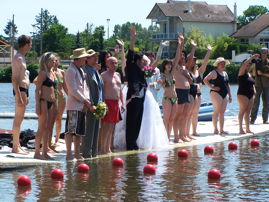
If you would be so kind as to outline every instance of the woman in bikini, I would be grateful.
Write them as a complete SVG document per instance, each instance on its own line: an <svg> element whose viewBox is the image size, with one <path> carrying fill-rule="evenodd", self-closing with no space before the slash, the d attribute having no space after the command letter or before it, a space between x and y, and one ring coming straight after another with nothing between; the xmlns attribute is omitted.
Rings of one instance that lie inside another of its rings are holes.
<svg viewBox="0 0 269 202"><path fill-rule="evenodd" d="M238 87L237 98L239 105L239 112L238 116L239 128L239 133L241 134L252 133L254 132L250 131L249 125L250 121L249 115L253 105L254 99L255 94L256 94L254 86L255 82L255 81L251 76L249 72L251 68L252 64L251 61L259 57L259 54L254 55L248 59L244 60L238 74ZM246 133L243 129L242 125L243 117L244 117L245 124L246 128Z"/></svg>
<svg viewBox="0 0 269 202"><path fill-rule="evenodd" d="M48 144L49 142L49 149L55 150L53 149L56 148L52 146L51 142L53 129L54 127L54 123L56 123L56 129L55 146L59 146L56 144L58 143L62 127L62 117L65 109L66 103L65 92L68 97L68 90L65 81L65 74L64 70L58 68L60 63L60 56L59 58L58 54L54 53L54 54L56 58L55 62L55 66L53 67L53 71L58 81L58 90L57 88L58 95L58 99L57 97L58 103L58 113L57 117L55 114L53 117L53 124L51 130L51 135L50 133Z"/></svg>
<svg viewBox="0 0 269 202"><path fill-rule="evenodd" d="M55 160L48 155L48 137L51 131L53 120L53 114L58 115L58 103L56 99L57 85L57 81L55 75L51 69L56 65L56 58L54 54L50 52L47 52L42 55L39 62L39 66L40 72L39 70L38 76L35 83L36 85L35 95L36 101L36 113L38 116L38 130L36 134L35 141L35 153L34 158L44 160ZM42 156L40 153L40 144L42 140Z"/></svg>
<svg viewBox="0 0 269 202"><path fill-rule="evenodd" d="M191 116L192 118L191 122L192 124L192 135L195 136L199 136L196 131L197 127L198 119L198 115L200 107L202 100L201 90L203 75L206 69L208 60L209 60L210 53L212 49L211 45L209 43L207 46L207 52L205 57L203 63L199 69L198 68L198 61L197 59L193 59L193 63L190 69L191 74L195 77L196 82L197 86L197 95L195 98L195 104L193 108Z"/></svg>
<svg viewBox="0 0 269 202"><path fill-rule="evenodd" d="M217 69L212 71L205 77L203 81L204 81L205 85L211 89L210 93L210 97L213 104L213 107L214 111L212 116L212 120L214 129L214 134L228 134L228 132L224 130L224 115L227 105L228 102L231 103L232 99L230 87L229 83L229 79L227 74L224 70L226 66L226 65L230 64L230 62L222 57L219 57L213 65L218 67L217 68ZM218 130L217 123L219 117L219 122L220 130ZM211 80L212 79L214 86L212 87L209 81ZM227 98L227 95L229 95L229 98Z"/></svg>
<svg viewBox="0 0 269 202"><path fill-rule="evenodd" d="M174 73L176 68L178 64L180 54L182 50L181 51L182 46L181 45L182 41L180 37L178 39L178 46L176 54L173 65L172 66L172 61L166 59L162 62L161 71L162 71L161 78L163 82L162 83L162 84L164 91L162 103L163 111L163 120L164 124L170 144L174 144L170 141L170 136L173 124L173 120L177 110L177 94L175 88L175 83L176 81L174 77Z"/></svg>

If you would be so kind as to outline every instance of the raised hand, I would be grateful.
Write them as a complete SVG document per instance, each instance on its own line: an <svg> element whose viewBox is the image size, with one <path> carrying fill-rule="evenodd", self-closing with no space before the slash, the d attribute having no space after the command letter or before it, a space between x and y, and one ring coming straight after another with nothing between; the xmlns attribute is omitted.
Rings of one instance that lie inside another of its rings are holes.
<svg viewBox="0 0 269 202"><path fill-rule="evenodd" d="M118 40L120 39L115 40L117 41L117 43L123 47L124 47L124 43L122 39Z"/></svg>
<svg viewBox="0 0 269 202"><path fill-rule="evenodd" d="M117 45L114 47L115 55L118 55L120 51L119 46L120 45Z"/></svg>
<svg viewBox="0 0 269 202"><path fill-rule="evenodd" d="M196 47L197 45L196 41L195 43L194 40L191 39L190 42L192 46Z"/></svg>
<svg viewBox="0 0 269 202"><path fill-rule="evenodd" d="M210 52L213 48L209 43L207 46L207 48Z"/></svg>
<svg viewBox="0 0 269 202"><path fill-rule="evenodd" d="M180 40L183 41L184 41L184 36L178 32L178 38L182 39Z"/></svg>
<svg viewBox="0 0 269 202"><path fill-rule="evenodd" d="M169 46L170 42L168 41L164 41L163 43L163 39L160 43L160 47L163 48L167 46Z"/></svg>
<svg viewBox="0 0 269 202"><path fill-rule="evenodd" d="M136 38L136 37L138 33L138 30L137 32L135 27L131 27L130 30L131 38Z"/></svg>
<svg viewBox="0 0 269 202"><path fill-rule="evenodd" d="M255 59L260 57L260 54L254 54L253 57Z"/></svg>

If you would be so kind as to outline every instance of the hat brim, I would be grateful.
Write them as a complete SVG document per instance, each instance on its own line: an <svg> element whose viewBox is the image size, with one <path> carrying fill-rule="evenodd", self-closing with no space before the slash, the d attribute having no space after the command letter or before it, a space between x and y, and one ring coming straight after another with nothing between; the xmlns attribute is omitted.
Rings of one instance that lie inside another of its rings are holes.
<svg viewBox="0 0 269 202"><path fill-rule="evenodd" d="M89 56L88 57L92 56L96 54L97 54L97 56L101 54L98 52L94 52L96 53L88 54Z"/></svg>
<svg viewBox="0 0 269 202"><path fill-rule="evenodd" d="M89 54L85 54L78 56L73 56L75 55L70 56L70 59L76 59L85 57L89 57Z"/></svg>
<svg viewBox="0 0 269 202"><path fill-rule="evenodd" d="M220 61L216 61L213 65L213 66L217 66L220 62L225 62L225 65L229 65L231 63L227 60L218 60Z"/></svg>

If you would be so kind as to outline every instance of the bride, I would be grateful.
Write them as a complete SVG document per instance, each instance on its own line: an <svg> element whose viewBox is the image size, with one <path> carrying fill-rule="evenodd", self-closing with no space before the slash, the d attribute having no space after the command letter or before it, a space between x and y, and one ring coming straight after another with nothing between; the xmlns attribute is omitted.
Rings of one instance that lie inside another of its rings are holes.
<svg viewBox="0 0 269 202"><path fill-rule="evenodd" d="M139 135L137 140L137 144L140 149L156 149L163 148L169 146L168 138L166 134L166 130L164 126L158 103L156 102L154 97L151 91L150 91L148 87L145 93L145 96L142 120ZM115 128L114 145L119 148L126 148L126 139L125 135L126 123L126 111L121 115L123 120L118 123ZM143 67L148 66L150 63L148 58L144 54L143 59ZM128 89L125 85L123 89L124 95L124 99L126 99L127 89ZM147 78L147 83L150 83L150 78ZM127 103L128 105L128 100Z"/></svg>

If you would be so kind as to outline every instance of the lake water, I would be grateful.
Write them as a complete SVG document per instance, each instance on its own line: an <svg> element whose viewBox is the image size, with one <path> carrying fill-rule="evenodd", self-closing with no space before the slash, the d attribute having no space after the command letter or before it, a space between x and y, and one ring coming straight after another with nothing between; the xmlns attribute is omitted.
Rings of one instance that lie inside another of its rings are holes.
<svg viewBox="0 0 269 202"><path fill-rule="evenodd" d="M190 146L185 148L189 153L188 159L180 159L177 155L178 149L160 150L154 152L160 157L156 165L156 171L155 175L145 175L142 170L147 163L147 158L148 152L142 150L137 153L116 156L117 154L112 155L108 157L102 157L84 162L90 166L90 172L86 174L77 173L77 167L80 163L65 163L56 165L0 170L0 201L257 201L268 201L269 195L269 185L268 180L269 166L268 168L269 140L267 134L256 137L260 140L260 148L251 148L250 143L251 139L235 140L238 145L238 151L228 151L228 142L212 143L215 150L213 155L205 155L203 151L205 145ZM13 112L15 103L12 94L12 84L0 84L0 92L2 99L0 106L0 112ZM31 188L24 189L17 186L17 181L20 175L26 175L30 177L32 181ZM238 114L238 104L236 98L237 86L232 84L233 103L228 105L228 109L234 114ZM63 180L59 181L51 179L50 175L52 170L56 168L62 169L65 175ZM26 112L31 113L35 112L34 85L31 83L30 94L30 102ZM221 179L216 181L208 180L207 175L208 171L213 168L218 169L221 173ZM38 125L36 120L24 120L22 128L30 128L36 130ZM12 129L12 119L0 119L0 128ZM123 167L112 167L112 161L115 157L119 157L123 159L125 163ZM208 88L203 86L202 90L204 99L210 101ZM159 94L159 100L162 96L162 90Z"/></svg>
<svg viewBox="0 0 269 202"><path fill-rule="evenodd" d="M250 143L251 139L235 140L238 145L238 151L228 151L228 142L221 142L212 144L215 150L213 155L205 155L203 151L205 145L186 147L185 148L189 153L188 159L180 159L177 155L178 149L164 150L155 151L159 158L155 165L156 169L155 175L147 175L143 174L143 169L147 162L147 155L149 152L142 151L138 153L119 156L124 160L124 167L112 167L112 161L115 156L95 159L84 162L90 166L90 172L86 174L77 173L77 167L80 163L66 163L59 165L32 167L26 169L0 170L0 201L268 201L269 195L269 185L268 180L269 166L268 168L269 161L268 157L269 151L269 140L267 135L262 135L258 137L260 144L260 148L251 148ZM17 179L22 175L26 175L30 177L32 182L31 188L26 190L17 186ZM51 179L50 175L52 170L56 168L62 169L65 175L63 180L59 181ZM207 174L209 170L215 168L221 172L221 176L220 180L208 180Z"/></svg>

